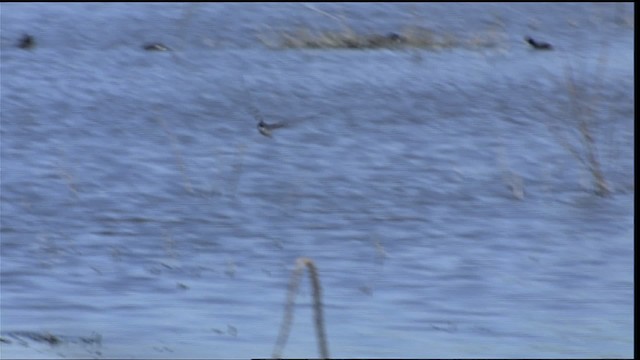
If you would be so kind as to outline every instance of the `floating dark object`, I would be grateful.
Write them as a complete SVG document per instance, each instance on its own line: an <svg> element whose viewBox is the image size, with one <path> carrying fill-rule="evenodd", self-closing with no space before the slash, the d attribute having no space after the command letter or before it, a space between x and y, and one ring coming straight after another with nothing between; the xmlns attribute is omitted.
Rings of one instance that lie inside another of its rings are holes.
<svg viewBox="0 0 640 360"><path fill-rule="evenodd" d="M278 128L281 128L286 126L286 124L282 123L268 124L262 120L260 120L257 126L258 129L261 134L267 137L272 137L272 131Z"/></svg>
<svg viewBox="0 0 640 360"><path fill-rule="evenodd" d="M393 32L391 32L384 35L377 35L379 34L369 36L366 40L366 44L363 45L366 47L374 48L395 46L396 45L404 42L407 40L403 36Z"/></svg>
<svg viewBox="0 0 640 360"><path fill-rule="evenodd" d="M35 41L34 37L28 34L24 34L20 40L19 41L17 46L22 49L30 49L34 47L35 47Z"/></svg>
<svg viewBox="0 0 640 360"><path fill-rule="evenodd" d="M534 49L541 50L552 50L553 48L551 44L544 42L539 42L530 37L526 36L528 37L525 37L525 41L531 45Z"/></svg>
<svg viewBox="0 0 640 360"><path fill-rule="evenodd" d="M388 40L396 42L400 42L405 40L403 36L393 32L391 32L386 35L386 36Z"/></svg>
<svg viewBox="0 0 640 360"><path fill-rule="evenodd" d="M148 51L169 51L170 49L166 46L160 43L150 43L144 45L143 48Z"/></svg>

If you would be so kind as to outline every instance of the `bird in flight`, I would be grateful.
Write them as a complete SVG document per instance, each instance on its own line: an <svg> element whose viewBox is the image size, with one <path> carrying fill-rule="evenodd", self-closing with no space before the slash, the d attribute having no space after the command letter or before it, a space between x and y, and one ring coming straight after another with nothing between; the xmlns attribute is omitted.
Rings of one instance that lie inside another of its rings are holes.
<svg viewBox="0 0 640 360"><path fill-rule="evenodd" d="M32 35L26 34L24 34L17 44L18 47L22 49L30 49L34 47L35 47L36 41L35 43L35 39Z"/></svg>
<svg viewBox="0 0 640 360"><path fill-rule="evenodd" d="M251 94L246 85L245 81L243 76L243 86L249 100L248 107L254 119L258 121L257 128L260 134L266 137L272 138L272 132L276 129L285 127L289 126L287 122L279 122L270 124L264 121L263 117L259 110L252 104Z"/></svg>
<svg viewBox="0 0 640 360"><path fill-rule="evenodd" d="M273 130L280 128L286 127L288 123L281 122L270 124L265 122L264 119L257 108L256 108L251 105L249 105L252 114L256 120L258 120L257 128L260 134L267 137L271 138Z"/></svg>
<svg viewBox="0 0 640 360"><path fill-rule="evenodd" d="M544 42L539 42L528 36L526 38L525 36L525 41L531 45L534 49L541 50L552 50L553 48L551 44Z"/></svg>
<svg viewBox="0 0 640 360"><path fill-rule="evenodd" d="M287 125L283 123L268 124L261 120L258 124L257 127L260 133L261 134L267 137L272 137L272 130L279 128L285 127Z"/></svg>
<svg viewBox="0 0 640 360"><path fill-rule="evenodd" d="M143 50L144 49L148 51L169 51L170 49L166 46L164 44L158 43L148 43L143 46Z"/></svg>

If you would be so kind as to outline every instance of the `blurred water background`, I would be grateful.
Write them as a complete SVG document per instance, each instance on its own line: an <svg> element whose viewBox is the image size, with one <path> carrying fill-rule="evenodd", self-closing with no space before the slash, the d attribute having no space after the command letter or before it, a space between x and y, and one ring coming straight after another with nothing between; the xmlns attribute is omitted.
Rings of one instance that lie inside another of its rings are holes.
<svg viewBox="0 0 640 360"><path fill-rule="evenodd" d="M1 357L41 357L245 358L270 356L281 320L288 280L297 256L312 257L320 273L331 357L423 357L592 358L633 356L634 90L634 5L630 3L442 4L434 3L200 4L4 3L0 5L1 117L0 228L1 244ZM437 49L402 47L368 49L288 48L280 42L285 32L352 31L359 34L404 34L411 26L452 38L469 39L466 45ZM292 333L283 355L289 357L317 357L309 286L306 278L299 293ZM258 108L267 122L288 121L290 126L276 131L272 139L259 135L250 107ZM522 39L527 35L553 44L554 51L535 51ZM592 166L594 158L605 180L606 194L599 193ZM34 37L37 46L27 51L15 45L26 32ZM173 51L145 52L142 45L159 41Z"/></svg>

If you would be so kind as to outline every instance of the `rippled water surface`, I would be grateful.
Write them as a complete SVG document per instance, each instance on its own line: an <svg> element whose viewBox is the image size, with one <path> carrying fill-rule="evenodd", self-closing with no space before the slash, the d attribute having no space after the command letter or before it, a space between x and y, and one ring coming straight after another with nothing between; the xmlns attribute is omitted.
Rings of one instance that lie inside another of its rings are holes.
<svg viewBox="0 0 640 360"><path fill-rule="evenodd" d="M0 344L2 357L42 357L245 358L270 356L279 330L290 275L299 256L312 258L319 270L331 357L631 357L633 349L634 93L633 4L34 4L0 4L1 116L1 283ZM345 25L359 34L401 32L409 26L420 26L441 34L468 39L494 34L497 44L490 47L463 46L441 49L282 49L271 46L281 32L300 29L343 31ZM306 277L300 287L292 329L284 357L318 357L312 314L311 289ZM251 109L257 107L267 122L287 121L269 138L259 135ZM554 51L534 51L522 40L526 34L554 44ZM598 196L593 163L598 163L610 194ZM15 47L24 32L34 36L38 45L29 51ZM145 52L141 45L160 41L174 51Z"/></svg>

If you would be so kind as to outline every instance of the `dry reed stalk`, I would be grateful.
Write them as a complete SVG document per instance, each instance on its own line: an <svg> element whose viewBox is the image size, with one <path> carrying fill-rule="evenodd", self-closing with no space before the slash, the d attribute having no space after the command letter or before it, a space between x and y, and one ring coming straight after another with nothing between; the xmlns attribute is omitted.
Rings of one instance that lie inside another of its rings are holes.
<svg viewBox="0 0 640 360"><path fill-rule="evenodd" d="M588 94L581 93L578 88L571 68L569 67L566 72L566 78L567 88L570 100L570 113L577 123L576 125L579 135L580 150L567 139L562 136L559 132L554 132L559 141L589 172L592 176L596 189L596 194L602 196L606 196L611 193L611 189L606 181L598 155L596 140L593 134L591 121L592 122L596 119L591 106L594 106L595 99L589 99Z"/></svg>
<svg viewBox="0 0 640 360"><path fill-rule="evenodd" d="M161 117L157 117L156 119L169 139L172 151L177 165L182 175L185 189L190 193L194 192L188 175L186 170L186 166L183 160L183 158L177 144L177 140L174 134L170 131L165 122Z"/></svg>
<svg viewBox="0 0 640 360"><path fill-rule="evenodd" d="M280 330L273 353L272 358L280 358L289 335L294 313L295 298L300 284L300 279L305 267L308 269L310 279L313 291L312 298L313 296L314 321L320 356L321 359L329 359L329 353L324 324L323 313L321 298L321 286L316 266L312 260L304 257L301 257L296 260L296 266L292 273L291 279L289 284L283 319Z"/></svg>

